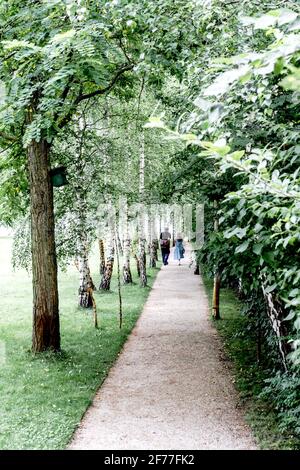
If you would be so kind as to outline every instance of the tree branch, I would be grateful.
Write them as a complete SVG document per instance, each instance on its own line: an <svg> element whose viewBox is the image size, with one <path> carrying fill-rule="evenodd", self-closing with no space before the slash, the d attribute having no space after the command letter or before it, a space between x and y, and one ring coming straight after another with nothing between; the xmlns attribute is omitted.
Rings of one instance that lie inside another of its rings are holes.
<svg viewBox="0 0 300 470"><path fill-rule="evenodd" d="M104 94L111 90L118 80L123 74L124 72L132 70L134 66L134 64L126 64L121 67L116 74L107 87L100 89L96 90L93 92L86 94L79 95L75 101L75 104L79 104L81 101L100 95Z"/></svg>
<svg viewBox="0 0 300 470"><path fill-rule="evenodd" d="M65 101L70 90L70 86L72 81L71 79L66 85L64 89L60 98L60 102L61 101L63 105ZM57 110L54 115L54 121L58 120L59 114L58 110Z"/></svg>
<svg viewBox="0 0 300 470"><path fill-rule="evenodd" d="M120 47L124 54L129 64L130 62L131 64L131 60L127 53L126 49L122 41L122 40L121 36L119 39L119 43Z"/></svg>
<svg viewBox="0 0 300 470"><path fill-rule="evenodd" d="M60 129L64 127L71 118L74 109L80 102L96 96L102 95L110 91L114 86L120 77L124 72L132 70L135 64L125 64L119 69L114 77L108 85L104 88L96 90L93 92L85 94L79 93L78 97L75 100L68 113L62 119L58 124L58 126Z"/></svg>
<svg viewBox="0 0 300 470"><path fill-rule="evenodd" d="M0 137L10 142L15 142L19 139L15 136L9 135L2 131L0 131Z"/></svg>

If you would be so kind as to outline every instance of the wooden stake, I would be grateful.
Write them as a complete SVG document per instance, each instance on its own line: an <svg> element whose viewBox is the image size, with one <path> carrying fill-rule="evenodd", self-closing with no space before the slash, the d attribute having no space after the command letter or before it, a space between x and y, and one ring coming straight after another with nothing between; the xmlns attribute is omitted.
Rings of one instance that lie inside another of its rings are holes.
<svg viewBox="0 0 300 470"><path fill-rule="evenodd" d="M215 320L219 320L221 318L220 315L219 307L220 301L220 276L218 272L217 271L214 278L213 297L213 316Z"/></svg>
<svg viewBox="0 0 300 470"><path fill-rule="evenodd" d="M94 296L93 295L93 290L92 288L88 288L88 292L91 298L92 302L94 318L94 325L97 330L99 328L98 323L97 308Z"/></svg>
<svg viewBox="0 0 300 470"><path fill-rule="evenodd" d="M216 268L215 273L214 279L213 296L213 300L212 304L213 314L214 319L217 320L221 319L220 315L220 311L219 307L220 303L220 285L221 283L220 274ZM219 229L219 222L217 214L218 205L217 200L214 200L214 207L215 211L214 222L214 230L216 233Z"/></svg>
<svg viewBox="0 0 300 470"><path fill-rule="evenodd" d="M116 256L117 262L117 271L118 287L119 307L119 326L120 330L122 328L123 316L122 299L121 290L121 286L120 267L119 250L117 238L116 236L115 239Z"/></svg>

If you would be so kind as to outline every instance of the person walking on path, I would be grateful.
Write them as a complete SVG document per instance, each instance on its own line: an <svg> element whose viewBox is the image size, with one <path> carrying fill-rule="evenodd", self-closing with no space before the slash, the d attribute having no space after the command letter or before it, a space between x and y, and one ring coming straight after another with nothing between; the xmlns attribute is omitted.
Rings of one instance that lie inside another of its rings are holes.
<svg viewBox="0 0 300 470"><path fill-rule="evenodd" d="M168 265L168 259L170 252L170 243L171 235L167 226L162 233L161 231L160 238L160 243L162 256L162 260L164 265Z"/></svg>
<svg viewBox="0 0 300 470"><path fill-rule="evenodd" d="M184 258L185 249L183 245L183 237L181 233L177 233L176 239L175 242L174 256L174 260L178 260L178 265L181 265L181 259Z"/></svg>

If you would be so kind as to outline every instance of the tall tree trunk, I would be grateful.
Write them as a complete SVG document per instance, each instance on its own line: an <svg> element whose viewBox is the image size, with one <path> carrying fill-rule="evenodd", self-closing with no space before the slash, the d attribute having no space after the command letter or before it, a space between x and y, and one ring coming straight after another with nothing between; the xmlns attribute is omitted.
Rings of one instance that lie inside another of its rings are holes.
<svg viewBox="0 0 300 470"><path fill-rule="evenodd" d="M99 245L100 262L100 266L99 271L100 271L100 275L104 275L103 274L105 270L105 264L106 266L105 260L105 256L104 243L103 239L99 239L98 243Z"/></svg>
<svg viewBox="0 0 300 470"><path fill-rule="evenodd" d="M88 247L87 227L88 207L86 196L87 189L86 172L86 164L83 152L84 150L86 125L87 126L84 114L79 120L78 127L74 129L78 133L79 139L79 143L75 161L75 167L77 175L77 182L75 195L77 202L76 218L77 220L77 247L78 267L80 275L80 282L78 292L79 295L78 300L79 305L84 308L89 308L93 306L93 290L95 287L92 280L89 266L88 257L89 248Z"/></svg>
<svg viewBox="0 0 300 470"><path fill-rule="evenodd" d="M87 240L81 238L79 242L78 251L79 254L78 259L78 267L80 274L80 284L78 292L79 293L79 297L78 301L80 306L84 308L89 308L93 307L93 291L95 287L91 276L90 271L88 260Z"/></svg>
<svg viewBox="0 0 300 470"><path fill-rule="evenodd" d="M131 240L127 237L124 242L124 255L123 274L123 280L124 284L128 284L132 283L132 276L130 266L130 258L131 244Z"/></svg>
<svg viewBox="0 0 300 470"><path fill-rule="evenodd" d="M152 240L153 247L154 253L154 258L157 263L158 261L158 257L159 243L158 238L157 240L156 238Z"/></svg>
<svg viewBox="0 0 300 470"><path fill-rule="evenodd" d="M140 272L140 282L142 287L146 287L147 285L147 281L146 264L146 260L145 243L145 239L143 238L140 239L139 248L139 252Z"/></svg>
<svg viewBox="0 0 300 470"><path fill-rule="evenodd" d="M124 230L125 239L124 242L124 251L123 272L123 280L124 284L128 284L132 283L132 277L130 265L131 242L130 238L128 220L128 205L126 201L126 206L124 207L125 211Z"/></svg>
<svg viewBox="0 0 300 470"><path fill-rule="evenodd" d="M138 258L137 254L134 254L134 257L136 261L136 265L138 277L142 276L141 275L140 264L139 256Z"/></svg>
<svg viewBox="0 0 300 470"><path fill-rule="evenodd" d="M175 217L174 210L172 210L171 217L172 233L172 245L174 248L175 244Z"/></svg>
<svg viewBox="0 0 300 470"><path fill-rule="evenodd" d="M33 321L32 350L35 352L40 352L48 350L52 350L56 351L60 350L60 333L58 300L57 267L54 226L53 189L49 172L49 145L44 139L39 142L32 141L28 148L28 163L30 183L31 207L31 223L32 257L33 295Z"/></svg>
<svg viewBox="0 0 300 470"><path fill-rule="evenodd" d="M157 254L154 240L152 240L150 244L150 257L149 264L150 268L155 268L156 266L156 264Z"/></svg>
<svg viewBox="0 0 300 470"><path fill-rule="evenodd" d="M107 257L106 266L103 274L101 279L99 289L102 290L110 290L111 278L112 278L114 262L115 250L115 240L114 233L111 233L110 236L109 249L109 253Z"/></svg>
<svg viewBox="0 0 300 470"><path fill-rule="evenodd" d="M119 229L116 234L116 239L119 255L122 256L124 255L124 251L122 242L120 238L119 231Z"/></svg>
<svg viewBox="0 0 300 470"><path fill-rule="evenodd" d="M139 250L140 272L140 281L142 288L147 286L146 260L146 252L145 245L146 245L144 225L144 206L143 206L145 199L145 157L144 134L142 134L142 139L140 156L139 177L139 196L140 200L139 221L138 227L139 231Z"/></svg>
<svg viewBox="0 0 300 470"><path fill-rule="evenodd" d="M152 207L150 205L148 213L148 230L149 250L149 267L151 268L155 268L156 266L156 259L157 255L155 241L153 237L154 233L154 220L152 211Z"/></svg>

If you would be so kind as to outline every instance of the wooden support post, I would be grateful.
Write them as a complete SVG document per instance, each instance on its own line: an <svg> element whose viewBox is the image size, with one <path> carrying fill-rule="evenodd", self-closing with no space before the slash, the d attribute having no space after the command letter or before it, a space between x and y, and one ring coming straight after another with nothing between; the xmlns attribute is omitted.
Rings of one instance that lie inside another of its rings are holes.
<svg viewBox="0 0 300 470"><path fill-rule="evenodd" d="M212 313L215 320L217 320L221 319L220 314L220 287L221 281L220 274L217 268L215 270L214 283L213 292ZM214 207L215 211L214 220L214 230L216 233L219 229L219 222L217 214L218 205L217 200L214 200Z"/></svg>

